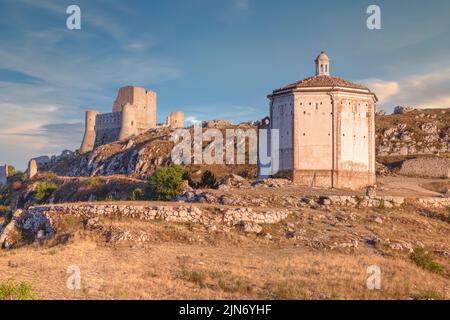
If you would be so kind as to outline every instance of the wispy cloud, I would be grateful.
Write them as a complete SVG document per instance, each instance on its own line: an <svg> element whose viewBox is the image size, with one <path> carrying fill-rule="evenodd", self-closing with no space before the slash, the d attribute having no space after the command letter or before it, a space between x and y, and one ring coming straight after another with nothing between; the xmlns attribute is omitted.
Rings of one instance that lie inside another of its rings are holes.
<svg viewBox="0 0 450 320"><path fill-rule="evenodd" d="M379 98L379 108L389 111L392 111L395 106L400 105L407 105L425 108L450 108L450 93L448 89L450 86L450 68L446 69L445 68L430 73L408 76L395 81L391 80L387 81L379 79L369 79L361 81L375 92Z"/></svg>
<svg viewBox="0 0 450 320"><path fill-rule="evenodd" d="M17 70L2 68L0 68L0 82L22 83L25 84L40 84L44 83L44 80L38 77L33 76L23 72Z"/></svg>
<svg viewBox="0 0 450 320"><path fill-rule="evenodd" d="M249 7L249 0L233 0L235 1L235 5L237 9L242 10L247 10Z"/></svg>

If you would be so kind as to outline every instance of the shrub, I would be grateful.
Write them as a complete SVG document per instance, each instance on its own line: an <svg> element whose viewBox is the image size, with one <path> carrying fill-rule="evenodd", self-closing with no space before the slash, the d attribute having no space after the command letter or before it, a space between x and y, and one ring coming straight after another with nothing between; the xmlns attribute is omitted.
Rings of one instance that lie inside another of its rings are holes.
<svg viewBox="0 0 450 320"><path fill-rule="evenodd" d="M194 181L193 180L189 172L185 171L183 174L182 179L188 181L189 186L192 188L197 188L198 184Z"/></svg>
<svg viewBox="0 0 450 320"><path fill-rule="evenodd" d="M184 279L185 279L197 285L202 288L206 287L206 275L204 272L200 271L194 271L184 271L183 274Z"/></svg>
<svg viewBox="0 0 450 320"><path fill-rule="evenodd" d="M88 186L92 188L93 188L97 187L98 183L97 178L93 177L89 177L86 181Z"/></svg>
<svg viewBox="0 0 450 320"><path fill-rule="evenodd" d="M446 300L445 296L437 292L431 291L422 291L415 295L414 298L416 300Z"/></svg>
<svg viewBox="0 0 450 320"><path fill-rule="evenodd" d="M34 196L34 199L39 202L43 202L44 201L57 189L57 185L53 182L46 181L38 183L38 184L36 188L36 192Z"/></svg>
<svg viewBox="0 0 450 320"><path fill-rule="evenodd" d="M98 184L100 185L95 185L95 199L98 201L108 201L108 200L113 197L108 193L110 193L109 188L106 184Z"/></svg>
<svg viewBox="0 0 450 320"><path fill-rule="evenodd" d="M16 172L16 169L12 166L8 166L8 176L14 176Z"/></svg>
<svg viewBox="0 0 450 320"><path fill-rule="evenodd" d="M0 205L0 217L6 217L7 219L11 216L12 212L10 207L6 206Z"/></svg>
<svg viewBox="0 0 450 320"><path fill-rule="evenodd" d="M26 173L20 173L20 179L22 182L26 182L29 178L28 179L28 174Z"/></svg>
<svg viewBox="0 0 450 320"><path fill-rule="evenodd" d="M200 187L205 188L209 188L214 189L218 188L218 185L217 180L215 176L211 171L208 170L204 172L201 178L200 185Z"/></svg>
<svg viewBox="0 0 450 320"><path fill-rule="evenodd" d="M55 182L57 180L57 176L54 172L50 171L48 171L47 173L46 171L46 175L45 177L47 181L50 181Z"/></svg>
<svg viewBox="0 0 450 320"><path fill-rule="evenodd" d="M435 273L442 274L443 272L443 267L439 263L435 261L435 257L433 253L427 249L426 248L418 247L410 254L410 259L418 265L418 266Z"/></svg>
<svg viewBox="0 0 450 320"><path fill-rule="evenodd" d="M141 188L137 188L132 191L130 198L133 201L142 200L144 196L144 192L143 191Z"/></svg>
<svg viewBox="0 0 450 320"><path fill-rule="evenodd" d="M169 166L163 167L156 171L153 176L149 180L147 187L147 193L149 198L157 200L170 200L178 196L183 183L183 170L180 166L176 165L171 165Z"/></svg>
<svg viewBox="0 0 450 320"><path fill-rule="evenodd" d="M26 282L16 283L10 280L5 283L0 283L0 300L34 300L35 298L33 291L32 286Z"/></svg>

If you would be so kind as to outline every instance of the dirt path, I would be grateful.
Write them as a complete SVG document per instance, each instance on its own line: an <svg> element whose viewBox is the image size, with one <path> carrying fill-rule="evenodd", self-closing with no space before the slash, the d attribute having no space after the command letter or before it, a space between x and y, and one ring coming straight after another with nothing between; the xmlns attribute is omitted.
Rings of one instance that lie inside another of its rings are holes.
<svg viewBox="0 0 450 320"><path fill-rule="evenodd" d="M376 194L383 195L388 195L406 197L438 197L442 194L435 192L422 188L420 185L431 182L438 182L443 180L435 179L430 179L416 178L397 176L394 177L389 176L385 177L377 177L377 185L379 186L379 190Z"/></svg>

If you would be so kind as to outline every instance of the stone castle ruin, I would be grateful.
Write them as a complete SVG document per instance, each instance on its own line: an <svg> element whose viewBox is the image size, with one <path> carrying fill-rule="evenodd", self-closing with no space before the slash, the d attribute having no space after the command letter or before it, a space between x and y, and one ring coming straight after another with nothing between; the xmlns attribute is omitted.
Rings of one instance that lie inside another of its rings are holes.
<svg viewBox="0 0 450 320"><path fill-rule="evenodd" d="M2 165L4 166L0 166L0 187L3 186L7 184L7 180L8 176L9 166L7 165Z"/></svg>
<svg viewBox="0 0 450 320"><path fill-rule="evenodd" d="M372 185L376 183L375 170L375 110L377 98L368 88L330 75L330 61L327 55L322 51L315 61L316 67L316 75L273 91L268 97L270 101L270 116L263 121L263 127L274 129L279 129L279 176L287 177L300 184L330 188L350 188L354 189ZM277 153L269 152L272 157Z"/></svg>
<svg viewBox="0 0 450 320"><path fill-rule="evenodd" d="M95 110L87 110L85 120L85 132L80 150L81 154L91 151L96 147L116 141L124 140L130 137L144 132L152 128L156 128L157 108L156 102L157 98L156 92L144 90L146 88L131 86L121 87L118 93L117 97L113 104L112 113L101 114ZM184 127L184 112L173 112L167 119L165 126L177 128Z"/></svg>

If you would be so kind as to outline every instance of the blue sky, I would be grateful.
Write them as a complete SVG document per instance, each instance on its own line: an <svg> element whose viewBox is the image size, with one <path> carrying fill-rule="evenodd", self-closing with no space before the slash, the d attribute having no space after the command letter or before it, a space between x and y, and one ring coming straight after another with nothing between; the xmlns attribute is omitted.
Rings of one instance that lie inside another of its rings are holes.
<svg viewBox="0 0 450 320"><path fill-rule="evenodd" d="M312 75L314 71L313 59L324 49L331 59L331 74L345 79L366 84L380 96L379 109L391 110L397 105L411 105L427 107L450 107L450 18L450 0L416 1L390 0L386 1L342 0L303 1L295 0L266 1L260 0L185 0L143 1L91 0L87 1L39 0L0 0L0 163L8 163L24 169L29 158L42 155L58 154L62 149L78 149L82 138L84 109L94 108L102 112L109 112L119 87L126 85L138 85L158 92L158 119L161 123L172 110L183 110L188 118L201 120L224 118L236 122L260 119L268 113L267 94L276 88ZM82 29L70 31L66 27L66 7L71 4L79 4L82 14ZM366 25L366 9L371 4L380 5L382 17L382 30L367 30Z"/></svg>

